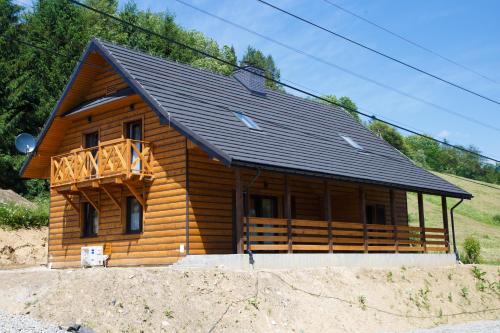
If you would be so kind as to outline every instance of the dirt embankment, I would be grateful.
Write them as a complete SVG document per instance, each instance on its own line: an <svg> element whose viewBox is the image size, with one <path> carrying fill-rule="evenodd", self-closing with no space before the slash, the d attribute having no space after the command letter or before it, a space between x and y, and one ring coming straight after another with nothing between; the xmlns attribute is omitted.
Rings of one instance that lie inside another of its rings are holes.
<svg viewBox="0 0 500 333"><path fill-rule="evenodd" d="M157 332L161 331L198 332L222 331L227 332L395 332L447 323L456 323L475 320L496 319L500 318L500 273L498 267L483 265L474 277L471 265L426 269L414 268L374 269L338 268L285 271L230 271L221 269L199 270L184 270L169 268L126 268L62 270L31 269L0 271L0 309L13 313L26 313L52 323L64 325L73 322L78 322L99 332Z"/></svg>
<svg viewBox="0 0 500 333"><path fill-rule="evenodd" d="M46 264L47 258L47 226L39 229L29 229L9 230L0 228L0 268L11 268Z"/></svg>

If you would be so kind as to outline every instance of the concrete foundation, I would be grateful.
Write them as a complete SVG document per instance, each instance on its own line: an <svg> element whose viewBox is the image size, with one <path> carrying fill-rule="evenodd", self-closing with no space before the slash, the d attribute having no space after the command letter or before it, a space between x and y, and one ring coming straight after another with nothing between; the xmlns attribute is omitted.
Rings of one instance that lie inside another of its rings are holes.
<svg viewBox="0 0 500 333"><path fill-rule="evenodd" d="M253 254L253 265L250 264L249 254L212 255L189 255L178 261L174 266L181 268L207 268L222 267L232 269L246 270L257 269L301 269L338 266L353 267L390 267L411 266L429 267L436 266L447 266L456 264L456 259L454 254L417 254L371 253L367 254L361 253L310 254L295 253L297 254Z"/></svg>

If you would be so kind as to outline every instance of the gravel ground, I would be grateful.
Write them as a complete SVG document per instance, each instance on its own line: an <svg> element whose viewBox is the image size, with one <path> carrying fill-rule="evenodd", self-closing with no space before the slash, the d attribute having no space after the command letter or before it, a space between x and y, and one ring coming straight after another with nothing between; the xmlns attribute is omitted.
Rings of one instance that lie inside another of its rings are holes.
<svg viewBox="0 0 500 333"><path fill-rule="evenodd" d="M0 332L5 333L56 333L67 332L64 330L60 329L57 325L53 325L42 322L31 317L27 315L16 315L10 314L0 311Z"/></svg>
<svg viewBox="0 0 500 333"><path fill-rule="evenodd" d="M414 330L407 333L482 333L486 332L491 333L500 333L500 320L495 321L479 321L462 324L456 325L446 325L437 327L430 329L424 329Z"/></svg>

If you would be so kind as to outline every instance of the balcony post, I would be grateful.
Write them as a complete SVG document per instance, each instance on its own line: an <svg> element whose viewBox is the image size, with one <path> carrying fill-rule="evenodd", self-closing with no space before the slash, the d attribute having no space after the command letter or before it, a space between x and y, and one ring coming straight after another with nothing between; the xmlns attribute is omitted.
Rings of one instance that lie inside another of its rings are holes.
<svg viewBox="0 0 500 333"><path fill-rule="evenodd" d="M329 253L333 253L333 249L332 220L331 196L330 193L329 184L328 180L324 180L324 192L325 218L326 222L327 220L328 226L328 249Z"/></svg>
<svg viewBox="0 0 500 333"><path fill-rule="evenodd" d="M424 252L427 252L426 240L425 231L425 220L424 211L423 196L421 192L419 192L418 195L418 207L419 217L420 235L421 243L424 249Z"/></svg>
<svg viewBox="0 0 500 333"><path fill-rule="evenodd" d="M360 218L363 224L363 237L364 243L363 241L364 247L364 252L368 254L368 237L367 230L366 209L366 197L365 192L363 186L359 186L359 193L360 213Z"/></svg>
<svg viewBox="0 0 500 333"><path fill-rule="evenodd" d="M244 231L243 224L243 192L241 178L241 173L240 168L236 167L235 170L235 210L236 208L235 217L235 231L236 253L240 254L244 254L244 239L243 234L244 236L243 229Z"/></svg>
<svg viewBox="0 0 500 333"><path fill-rule="evenodd" d="M390 202L391 224L393 228L393 235L395 248L395 252L398 253L399 251L399 243L396 225L395 209L394 196L394 191L395 190L391 189L389 190Z"/></svg>
<svg viewBox="0 0 500 333"><path fill-rule="evenodd" d="M292 240L292 226L291 205L291 195L290 191L289 178L287 174L284 175L285 199L285 217L287 220L287 231L288 249L288 253L292 253L293 251Z"/></svg>
<svg viewBox="0 0 500 333"><path fill-rule="evenodd" d="M131 160L132 156L131 151L132 147L131 146L131 141L130 139L126 139L126 167L127 165L126 175L128 180L131 176Z"/></svg>
<svg viewBox="0 0 500 333"><path fill-rule="evenodd" d="M450 253L449 233L448 217L447 204L446 196L442 196L441 198L442 204L442 212L443 224L445 241L445 245L447 249L446 253Z"/></svg>

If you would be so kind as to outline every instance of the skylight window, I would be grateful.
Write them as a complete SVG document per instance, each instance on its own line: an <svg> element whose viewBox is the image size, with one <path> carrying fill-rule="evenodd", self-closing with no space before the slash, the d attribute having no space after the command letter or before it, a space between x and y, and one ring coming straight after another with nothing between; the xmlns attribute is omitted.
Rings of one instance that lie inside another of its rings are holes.
<svg viewBox="0 0 500 333"><path fill-rule="evenodd" d="M238 112L233 112L233 114L249 128L252 129L257 130L261 130L261 129L253 119L248 116Z"/></svg>
<svg viewBox="0 0 500 333"><path fill-rule="evenodd" d="M349 136L341 135L341 136L348 144L357 149L362 150L363 150L363 147L351 138Z"/></svg>

